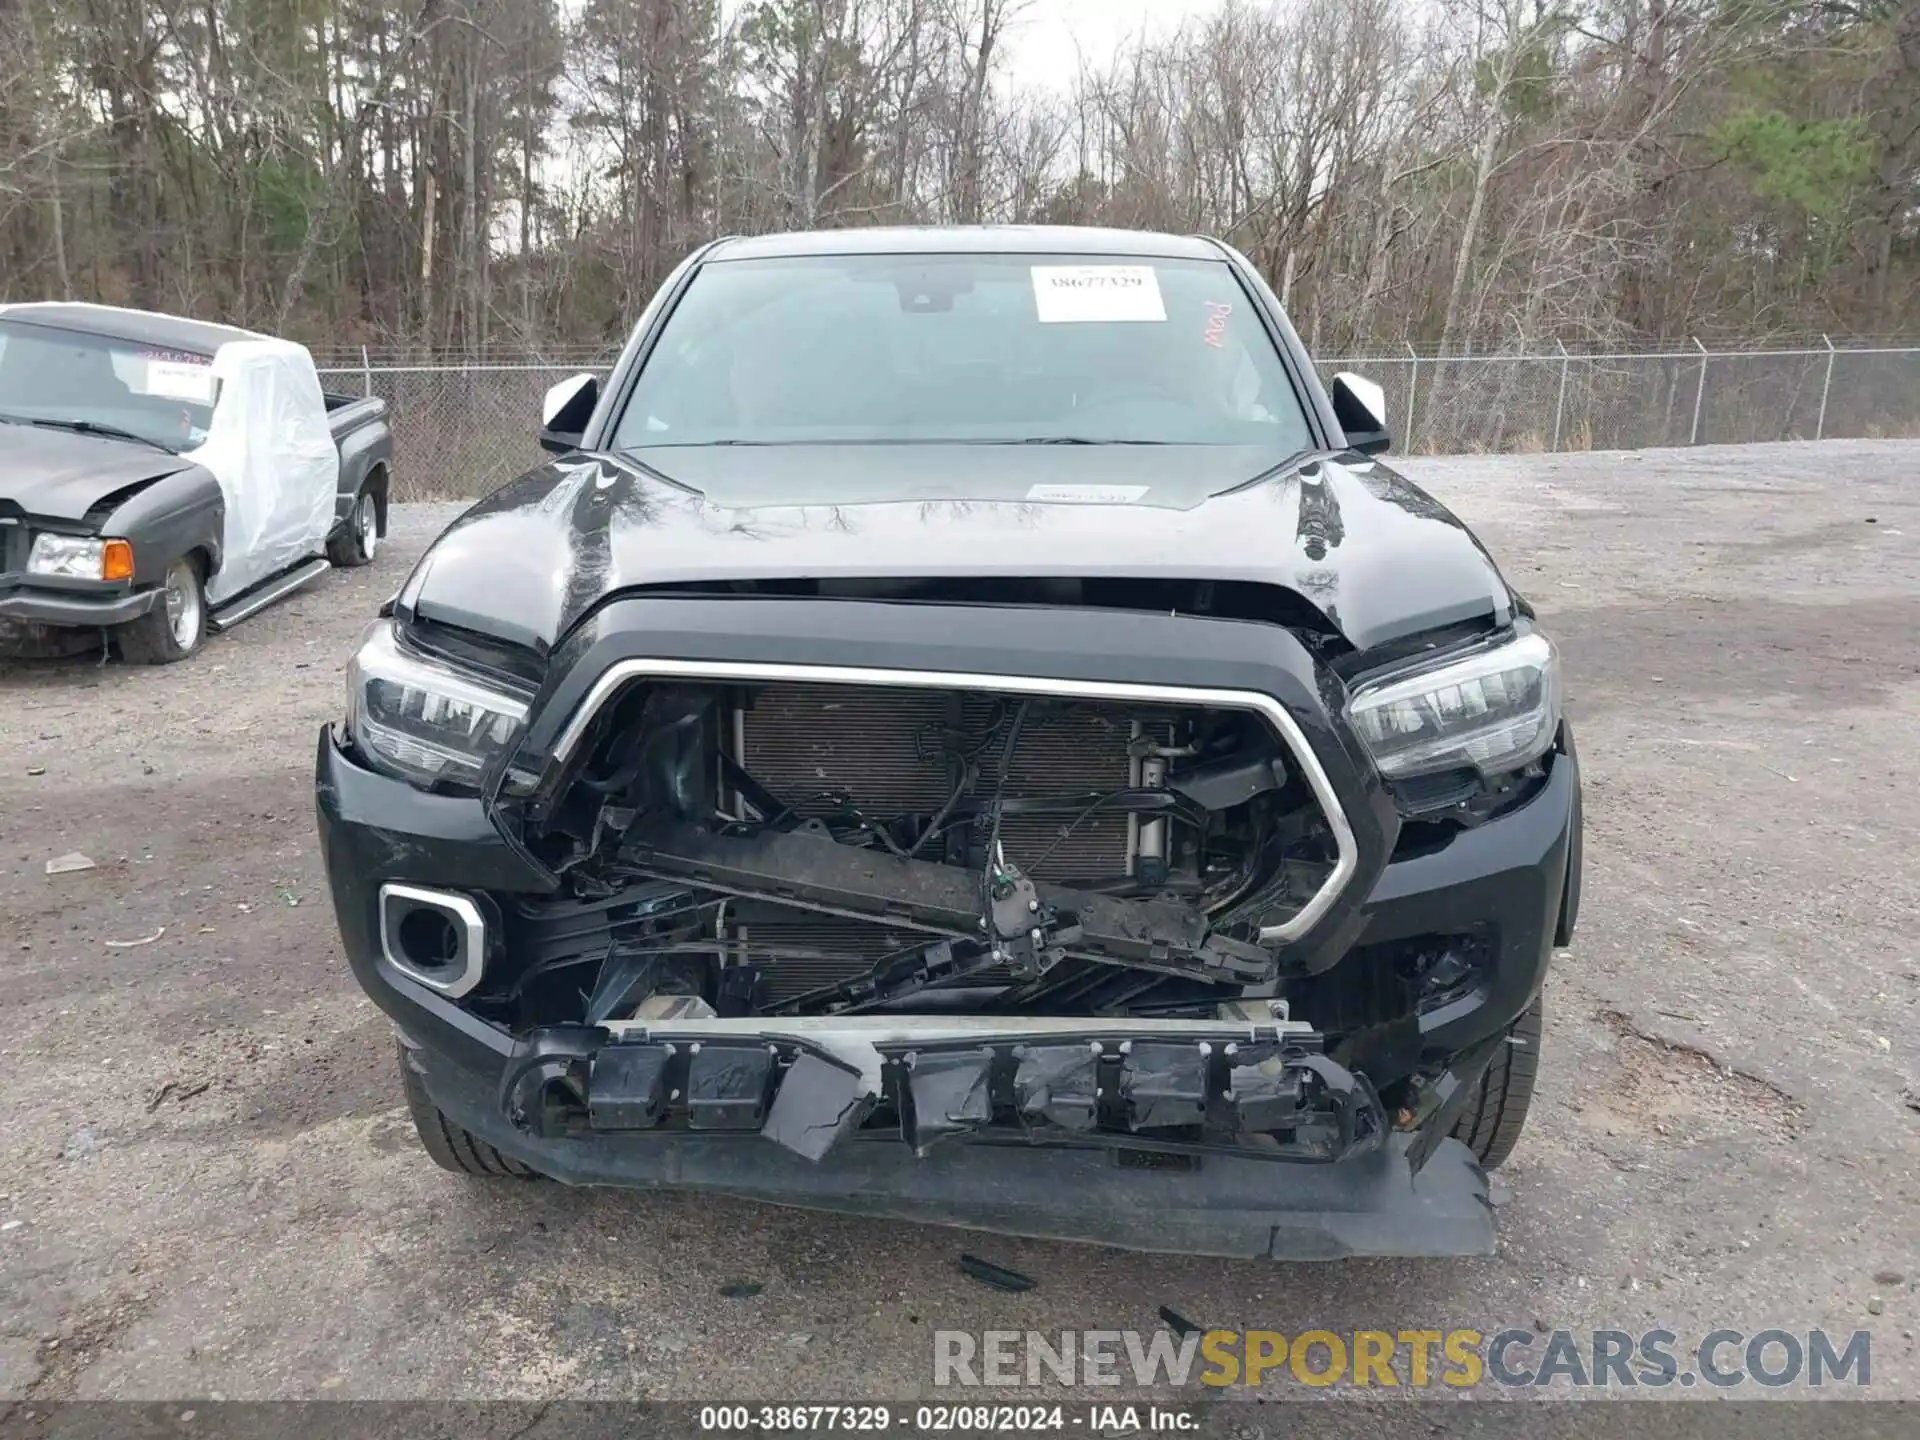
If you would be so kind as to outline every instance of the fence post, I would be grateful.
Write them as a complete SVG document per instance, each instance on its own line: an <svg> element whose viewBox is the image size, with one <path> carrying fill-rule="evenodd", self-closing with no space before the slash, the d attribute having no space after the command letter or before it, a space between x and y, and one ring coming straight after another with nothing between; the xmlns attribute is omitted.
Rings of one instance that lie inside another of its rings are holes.
<svg viewBox="0 0 1920 1440"><path fill-rule="evenodd" d="M1835 349L1829 336L1823 334L1823 340L1827 348L1827 357L1816 430L1816 440L1824 439L1824 425L1834 367Z"/></svg>
<svg viewBox="0 0 1920 1440"><path fill-rule="evenodd" d="M362 345L364 396L371 397L372 393L370 360L367 347Z"/></svg>
<svg viewBox="0 0 1920 1440"><path fill-rule="evenodd" d="M1407 405L1405 453L1413 454L1413 439L1419 363L1418 353L1410 342L1405 342L1412 362Z"/></svg>
<svg viewBox="0 0 1920 1440"><path fill-rule="evenodd" d="M1564 407L1568 382L1570 359L1563 342L1556 340L1562 359L1551 450L1557 454L1560 448Z"/></svg>
<svg viewBox="0 0 1920 1440"><path fill-rule="evenodd" d="M1697 337L1693 337L1693 342L1700 353L1700 368L1689 444L1696 446L1699 442L1699 433L1707 366L1707 351Z"/></svg>

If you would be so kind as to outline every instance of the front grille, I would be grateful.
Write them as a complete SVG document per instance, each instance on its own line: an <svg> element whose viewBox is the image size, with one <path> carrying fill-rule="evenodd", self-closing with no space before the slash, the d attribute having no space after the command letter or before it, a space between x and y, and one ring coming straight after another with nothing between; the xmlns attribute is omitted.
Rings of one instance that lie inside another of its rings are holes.
<svg viewBox="0 0 1920 1440"><path fill-rule="evenodd" d="M965 736L981 772L971 798L980 803L996 794L1005 730L1017 701L951 691L775 683L759 690L742 718L740 759L747 772L804 817L833 815L844 795L869 819L884 821L903 815L931 816L945 806L955 784L945 737ZM1004 793L1007 799L1113 791L1129 785L1128 721L1099 707L1033 704L1022 726ZM886 956L926 943L927 935L801 911L766 908L744 925L750 953L772 949L814 952L775 957L767 969L772 1003L863 974ZM1008 858L1037 878L1058 881L1121 877L1128 869L1128 827L1125 817L1091 814L1075 826L1073 814L1005 817L999 835ZM1005 983L1005 968L997 967L969 979L972 984Z"/></svg>
<svg viewBox="0 0 1920 1440"><path fill-rule="evenodd" d="M1353 840L1298 724L1275 702L1257 695L1091 682L1084 687L942 674L806 666L632 660L611 668L554 748L561 758L595 732L595 713L633 679L692 683L718 704L718 725L702 733L745 773L729 782L729 764L695 767L712 777L714 807L748 820L744 790L758 813L829 821L844 842L880 844L848 832L848 821L887 827L898 847L951 805L956 814L917 849L923 863L958 868L923 876L924 906L908 880L893 901L863 862L842 852L815 877L792 839L767 837L764 856L734 828L662 815L606 854L631 860L634 877L691 886L703 912L694 932L671 936L691 964L752 967L770 987L761 1003L774 1005L862 974L893 955L921 950L935 934L974 936L979 918L961 893L986 864L985 813L998 795L1010 802L999 832L1009 862L1044 883L1137 895L1191 896L1212 909L1238 904L1229 920L1267 941L1290 939L1317 921L1356 867ZM1183 810L1138 837L1166 841L1162 861L1132 881L1134 825L1105 798L1151 782L1187 792L1187 778L1222 795L1203 829ZM1087 915L1112 922L1088 944L1115 966L1224 954L1219 947L1194 949L1149 912L1087 903ZM641 951L668 938L651 919L611 917L603 938L566 936L568 956ZM631 783L616 736L593 756L597 786ZM1260 839L1276 810L1307 832L1290 840L1277 867ZM1287 757L1274 765L1278 791L1255 785L1275 739ZM1152 765L1130 759L1136 735L1156 741ZM692 742L674 757L676 786L699 751ZM746 994L738 983L720 980L716 1005ZM1004 785L1000 773L1016 716L1020 726ZM980 973L946 982L960 987L989 981ZM971 790L957 797L955 784L970 766ZM1022 812L1020 803L1045 799L1044 813ZM928 930L906 929L908 915L919 915Z"/></svg>
<svg viewBox="0 0 1920 1440"><path fill-rule="evenodd" d="M25 513L16 502L0 500L0 580L14 580L25 575L30 550L31 538L25 522Z"/></svg>
<svg viewBox="0 0 1920 1440"><path fill-rule="evenodd" d="M1018 702L938 690L777 684L760 689L743 717L740 763L755 779L803 816L827 816L837 809L828 792L848 796L861 813L874 820L937 813L953 791L954 779L942 742L947 731L973 738L981 774L973 795L982 802L996 793L1003 747L994 733L995 718ZM1112 791L1129 785L1128 724L1094 707L1057 708L1035 704L1022 727L1004 793L1008 799ZM1042 880L1111 879L1127 870L1128 825L1124 817L1093 814L1062 836L1073 815L1011 816L1002 821L1001 841L1009 859Z"/></svg>

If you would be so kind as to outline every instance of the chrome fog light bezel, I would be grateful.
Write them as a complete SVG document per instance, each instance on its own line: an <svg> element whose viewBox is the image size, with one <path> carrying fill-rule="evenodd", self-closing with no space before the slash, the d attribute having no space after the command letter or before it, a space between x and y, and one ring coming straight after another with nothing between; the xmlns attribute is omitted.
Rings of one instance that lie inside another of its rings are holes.
<svg viewBox="0 0 1920 1440"><path fill-rule="evenodd" d="M378 912L381 952L386 961L407 978L447 998L458 999L472 992L483 979L486 960L487 925L479 906L469 897L453 892L395 882L382 883L378 893ZM393 901L409 902L412 906L436 909L450 914L462 940L462 963L457 975L431 974L394 951L395 924L389 918L389 907Z"/></svg>

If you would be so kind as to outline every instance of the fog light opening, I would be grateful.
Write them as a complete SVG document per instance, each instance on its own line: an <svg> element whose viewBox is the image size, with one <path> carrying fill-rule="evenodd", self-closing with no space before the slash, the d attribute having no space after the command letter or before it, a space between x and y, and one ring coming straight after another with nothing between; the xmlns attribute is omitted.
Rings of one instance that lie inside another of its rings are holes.
<svg viewBox="0 0 1920 1440"><path fill-rule="evenodd" d="M457 999L479 985L485 962L485 923L475 903L463 895L389 883L380 890L380 913L383 951L388 961L406 976L438 992Z"/></svg>
<svg viewBox="0 0 1920 1440"><path fill-rule="evenodd" d="M440 909L419 906L405 911L398 924L399 949L409 964L432 971L441 971L457 966L461 956L462 938L452 918Z"/></svg>

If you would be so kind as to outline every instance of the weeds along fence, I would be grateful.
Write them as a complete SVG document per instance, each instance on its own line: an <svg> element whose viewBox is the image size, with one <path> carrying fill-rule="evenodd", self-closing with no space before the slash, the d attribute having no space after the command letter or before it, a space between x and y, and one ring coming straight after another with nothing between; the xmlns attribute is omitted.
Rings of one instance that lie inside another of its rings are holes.
<svg viewBox="0 0 1920 1440"><path fill-rule="evenodd" d="M1570 451L1818 439L1920 436L1920 347L1713 350L1697 345L1663 352L1603 354L1564 352L1442 358L1411 351L1319 360L1324 380L1344 370L1364 374L1384 386L1398 453L1437 454ZM401 499L444 499L483 495L536 463L540 402L548 386L572 373L605 370L612 356L383 364L364 354L322 358L322 380L330 391L379 395L389 402L396 441L395 496Z"/></svg>

